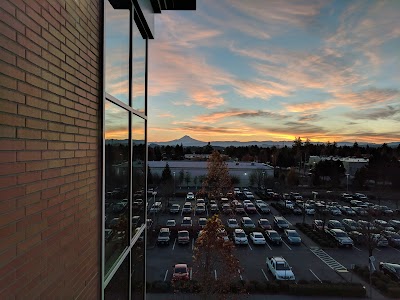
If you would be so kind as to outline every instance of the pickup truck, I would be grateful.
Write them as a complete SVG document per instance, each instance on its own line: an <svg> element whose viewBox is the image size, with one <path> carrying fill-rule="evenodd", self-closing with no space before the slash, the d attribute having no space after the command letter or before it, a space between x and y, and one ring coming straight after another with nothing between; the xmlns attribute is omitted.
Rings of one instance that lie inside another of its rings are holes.
<svg viewBox="0 0 400 300"><path fill-rule="evenodd" d="M275 257L267 257L266 262L267 265L269 270L272 274L276 280L295 280L295 277L291 267L289 265L283 257L279 257L277 256Z"/></svg>

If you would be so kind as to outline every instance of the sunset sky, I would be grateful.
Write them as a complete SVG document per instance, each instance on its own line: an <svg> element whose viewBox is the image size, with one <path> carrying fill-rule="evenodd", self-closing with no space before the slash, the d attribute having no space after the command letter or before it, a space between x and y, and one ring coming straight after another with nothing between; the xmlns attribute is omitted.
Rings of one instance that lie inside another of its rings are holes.
<svg viewBox="0 0 400 300"><path fill-rule="evenodd" d="M365 141L378 143L400 141L400 1L322 1L210 0L197 0L197 11L165 11L155 16L156 38L149 42L149 113L148 134L150 142L171 140L187 135L203 141L222 140L292 140L296 137L309 138L313 141Z"/></svg>

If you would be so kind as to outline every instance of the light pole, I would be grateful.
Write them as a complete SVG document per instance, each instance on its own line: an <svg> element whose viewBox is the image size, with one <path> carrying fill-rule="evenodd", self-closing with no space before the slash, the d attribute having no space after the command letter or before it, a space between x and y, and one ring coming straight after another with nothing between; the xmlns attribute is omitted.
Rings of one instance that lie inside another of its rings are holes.
<svg viewBox="0 0 400 300"><path fill-rule="evenodd" d="M265 193L265 188L266 190L265 183L265 171L262 172L263 178L263 183L264 195Z"/></svg>
<svg viewBox="0 0 400 300"><path fill-rule="evenodd" d="M247 174L245 171L244 175L245 181L246 183L246 178Z"/></svg>
<svg viewBox="0 0 400 300"><path fill-rule="evenodd" d="M347 185L346 191L348 194L348 183L349 175L351 175L347 173L345 174L346 176L346 187Z"/></svg>
<svg viewBox="0 0 400 300"><path fill-rule="evenodd" d="M175 202L175 172L173 172L174 181L173 188L174 188L173 191L173 197Z"/></svg>

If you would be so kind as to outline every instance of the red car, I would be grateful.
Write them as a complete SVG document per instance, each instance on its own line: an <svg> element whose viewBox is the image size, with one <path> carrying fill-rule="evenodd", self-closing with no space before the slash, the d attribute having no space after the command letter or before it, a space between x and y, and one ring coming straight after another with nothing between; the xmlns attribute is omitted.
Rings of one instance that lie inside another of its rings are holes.
<svg viewBox="0 0 400 300"><path fill-rule="evenodd" d="M190 268L188 268L187 264L176 264L173 268L172 281L186 280L190 280Z"/></svg>

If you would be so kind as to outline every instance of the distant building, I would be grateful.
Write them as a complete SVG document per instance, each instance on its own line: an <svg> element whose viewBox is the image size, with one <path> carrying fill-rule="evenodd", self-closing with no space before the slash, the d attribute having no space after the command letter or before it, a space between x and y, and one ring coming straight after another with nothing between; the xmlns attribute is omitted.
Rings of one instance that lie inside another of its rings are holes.
<svg viewBox="0 0 400 300"><path fill-rule="evenodd" d="M162 172L168 162L168 164L173 174L174 171L177 179L182 169L185 173L189 173L191 178L191 182L189 182L189 186L194 184L193 180L196 176L198 177L207 175L207 161L195 161L188 160L184 161L149 161L148 164L151 170L152 174L157 174L161 176ZM274 172L272 166L267 165L263 163L251 162L227 162L228 167L230 175L237 176L240 180L240 186L249 186L249 175L254 171L259 170L264 173L266 177L273 177Z"/></svg>
<svg viewBox="0 0 400 300"><path fill-rule="evenodd" d="M347 174L349 174L351 177L355 175L356 171L365 166L369 164L369 159L363 158L342 157L324 156L310 156L309 161L309 166L311 167L315 164L321 161L326 160L338 160L342 162Z"/></svg>

